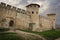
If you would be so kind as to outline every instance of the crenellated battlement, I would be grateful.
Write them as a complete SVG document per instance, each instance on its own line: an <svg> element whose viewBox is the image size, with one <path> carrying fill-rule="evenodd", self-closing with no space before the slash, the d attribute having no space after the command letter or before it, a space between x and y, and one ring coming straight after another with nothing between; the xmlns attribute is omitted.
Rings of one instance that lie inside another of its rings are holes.
<svg viewBox="0 0 60 40"><path fill-rule="evenodd" d="M15 10L20 13L25 14L26 14L26 11L22 9L18 8L14 6L12 6L8 4L1 2L0 1L0 6L7 9Z"/></svg>
<svg viewBox="0 0 60 40"><path fill-rule="evenodd" d="M1 1L0 5L4 7L6 6L6 4L2 2Z"/></svg>
<svg viewBox="0 0 60 40"><path fill-rule="evenodd" d="M8 9L15 9L16 11L17 8L8 4L2 2L1 1L0 6Z"/></svg>

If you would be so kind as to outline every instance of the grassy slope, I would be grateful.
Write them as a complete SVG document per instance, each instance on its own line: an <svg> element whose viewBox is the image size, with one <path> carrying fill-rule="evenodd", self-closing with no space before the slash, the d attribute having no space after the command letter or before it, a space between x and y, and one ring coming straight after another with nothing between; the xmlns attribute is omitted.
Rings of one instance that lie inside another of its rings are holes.
<svg viewBox="0 0 60 40"><path fill-rule="evenodd" d="M42 40L42 39L37 37L37 38L32 35L28 36L29 37L24 37L20 35L15 34L17 33L7 32L0 32L0 40Z"/></svg>
<svg viewBox="0 0 60 40"><path fill-rule="evenodd" d="M52 30L48 31L37 33L40 35L41 35L49 40L55 40L55 39L60 37L60 31Z"/></svg>
<svg viewBox="0 0 60 40"><path fill-rule="evenodd" d="M40 32L33 32L29 30L22 30L22 31L34 33L38 34L44 37L48 40L55 40L55 39L60 37L60 29L59 31L55 30L52 30Z"/></svg>
<svg viewBox="0 0 60 40"><path fill-rule="evenodd" d="M53 30L40 32L33 32L30 30L23 30L21 31L29 32L33 33L38 34L44 37L48 40L53 40L60 37L60 31ZM20 36L19 36L15 33L4 33L6 32L2 33L0 31L0 40L24 40L24 38Z"/></svg>
<svg viewBox="0 0 60 40"><path fill-rule="evenodd" d="M0 33L0 40L25 40L23 38L19 36L15 33L7 33L3 32L5 33Z"/></svg>

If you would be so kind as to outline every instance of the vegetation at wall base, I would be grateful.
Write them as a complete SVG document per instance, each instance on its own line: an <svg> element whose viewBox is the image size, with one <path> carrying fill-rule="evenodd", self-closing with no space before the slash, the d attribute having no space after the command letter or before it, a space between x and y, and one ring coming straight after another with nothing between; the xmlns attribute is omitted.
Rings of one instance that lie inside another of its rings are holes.
<svg viewBox="0 0 60 40"><path fill-rule="evenodd" d="M34 32L30 30L21 30L21 31L33 33L40 35L44 37L48 40L54 40L58 38L60 38L60 30L51 30L39 32Z"/></svg>
<svg viewBox="0 0 60 40"><path fill-rule="evenodd" d="M0 40L23 40L25 39L15 33L9 32L1 32L0 35Z"/></svg>
<svg viewBox="0 0 60 40"><path fill-rule="evenodd" d="M0 32L4 32L9 30L11 29L7 28L0 27Z"/></svg>
<svg viewBox="0 0 60 40"><path fill-rule="evenodd" d="M58 38L60 38L60 31L54 30L48 30L50 31L46 31L38 33L38 34L43 36L44 37L48 40L54 40Z"/></svg>
<svg viewBox="0 0 60 40"><path fill-rule="evenodd" d="M18 29L18 30L31 33L34 33L42 36L48 40L54 40L58 38L60 38L60 30L51 30L40 32L34 32L30 30L24 30ZM15 33L7 32L6 34L6 30L1 32L1 29L0 31L0 40L23 40L25 39L21 36L20 36Z"/></svg>

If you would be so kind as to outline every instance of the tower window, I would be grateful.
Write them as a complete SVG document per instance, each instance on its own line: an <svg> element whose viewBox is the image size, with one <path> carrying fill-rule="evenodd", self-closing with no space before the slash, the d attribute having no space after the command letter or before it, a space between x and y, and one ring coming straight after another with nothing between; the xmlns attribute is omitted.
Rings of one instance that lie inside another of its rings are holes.
<svg viewBox="0 0 60 40"><path fill-rule="evenodd" d="M33 10L32 13L33 14L34 14Z"/></svg>
<svg viewBox="0 0 60 40"><path fill-rule="evenodd" d="M38 14L38 12L35 13Z"/></svg>
<svg viewBox="0 0 60 40"><path fill-rule="evenodd" d="M23 12L23 14L24 14L24 13Z"/></svg>

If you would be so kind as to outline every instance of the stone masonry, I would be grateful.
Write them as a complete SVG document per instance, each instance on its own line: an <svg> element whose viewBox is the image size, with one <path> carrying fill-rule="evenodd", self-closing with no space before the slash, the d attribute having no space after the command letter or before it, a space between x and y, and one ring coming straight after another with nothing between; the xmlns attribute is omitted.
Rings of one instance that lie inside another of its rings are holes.
<svg viewBox="0 0 60 40"><path fill-rule="evenodd" d="M12 28L13 27L18 28L23 30L27 30L38 31L38 32L47 30L56 29L55 25L56 19L56 14L54 13L47 14L47 16L46 17L39 14L39 11L40 5L36 4L30 4L26 6L26 10L18 8L15 7L2 2L0 4L0 27L4 27L7 28L11 27Z"/></svg>

